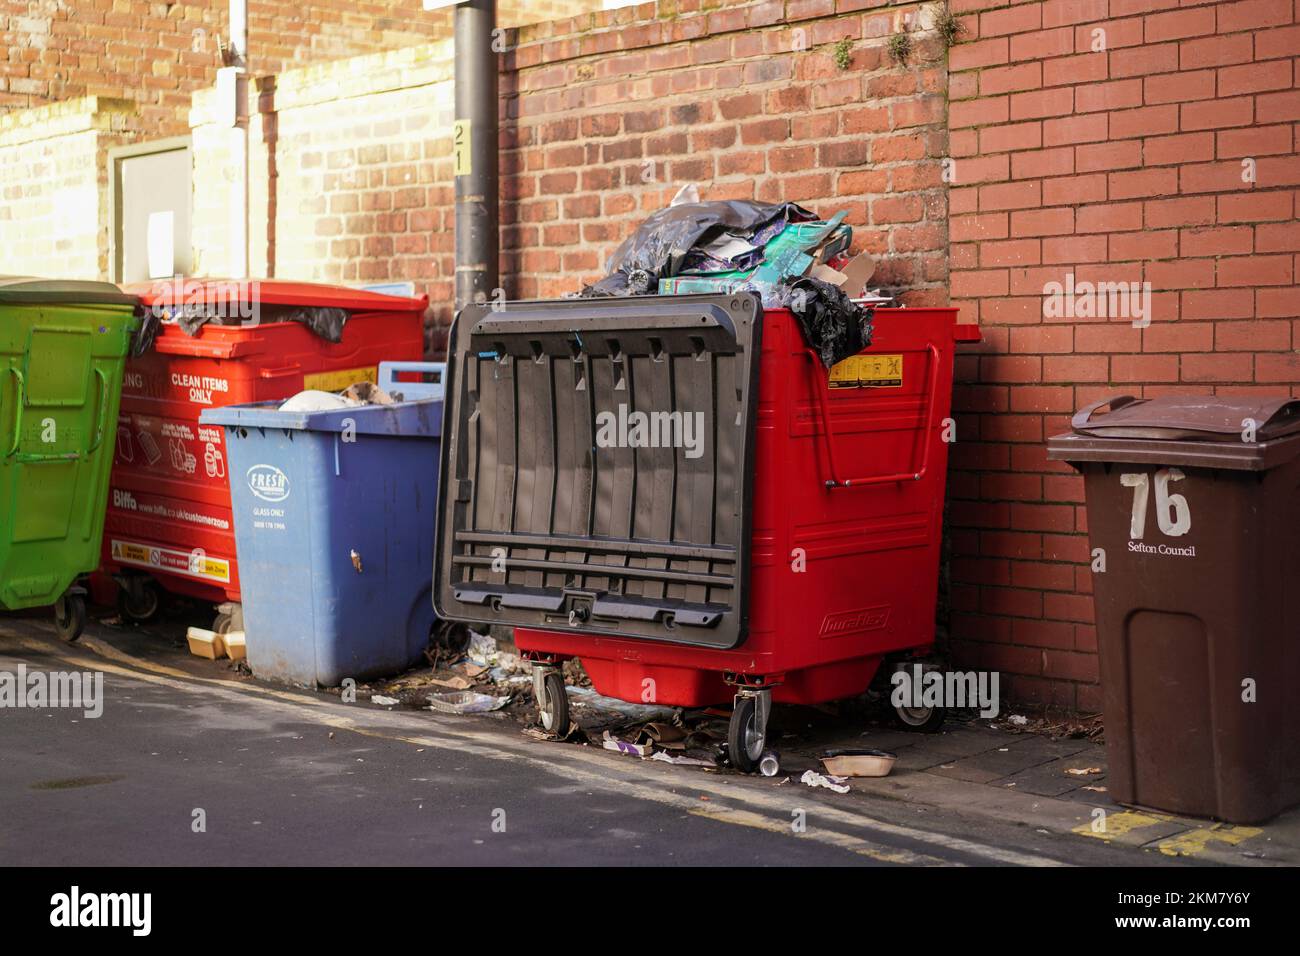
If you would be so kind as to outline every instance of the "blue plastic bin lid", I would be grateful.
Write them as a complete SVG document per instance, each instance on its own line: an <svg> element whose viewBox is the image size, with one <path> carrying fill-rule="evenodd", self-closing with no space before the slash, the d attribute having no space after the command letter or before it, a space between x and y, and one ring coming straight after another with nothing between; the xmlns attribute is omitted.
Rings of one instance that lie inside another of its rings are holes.
<svg viewBox="0 0 1300 956"><path fill-rule="evenodd" d="M230 427L263 428L340 433L346 430L361 434L432 438L441 436L445 363L389 361L379 363L380 388L389 392L397 391L410 400L387 405L365 405L317 411L281 411L279 401L226 406L202 411L200 423ZM405 382L397 379L398 373L415 373L438 376L439 382Z"/></svg>
<svg viewBox="0 0 1300 956"><path fill-rule="evenodd" d="M339 433L349 430L357 434L405 437L436 438L441 436L443 402L436 398L386 405L365 405L320 411L279 411L280 402L267 402L228 406L203 410L200 419L201 424L234 427Z"/></svg>

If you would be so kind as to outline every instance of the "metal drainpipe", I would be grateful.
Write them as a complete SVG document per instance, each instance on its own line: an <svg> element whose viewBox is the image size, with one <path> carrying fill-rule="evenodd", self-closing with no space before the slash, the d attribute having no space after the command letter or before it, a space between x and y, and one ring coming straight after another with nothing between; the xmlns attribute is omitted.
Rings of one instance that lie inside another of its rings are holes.
<svg viewBox="0 0 1300 956"><path fill-rule="evenodd" d="M492 300L499 285L498 80L498 54L493 48L496 8L496 0L470 0L456 5L454 26L455 120L453 134L455 166L455 297L457 310L470 303Z"/></svg>

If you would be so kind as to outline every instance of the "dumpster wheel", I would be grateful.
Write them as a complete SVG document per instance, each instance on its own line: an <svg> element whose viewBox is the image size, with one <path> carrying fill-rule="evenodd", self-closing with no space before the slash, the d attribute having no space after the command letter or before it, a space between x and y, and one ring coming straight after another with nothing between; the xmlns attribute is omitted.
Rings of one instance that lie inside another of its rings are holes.
<svg viewBox="0 0 1300 956"><path fill-rule="evenodd" d="M557 668L548 667L541 668L540 681L534 680L540 719L544 730L553 735L562 737L566 735L570 726L569 706L563 673Z"/></svg>
<svg viewBox="0 0 1300 956"><path fill-rule="evenodd" d="M54 607L55 613L55 624L57 632L62 639L70 643L78 640L84 629L86 622L86 607L84 594L70 592L59 598Z"/></svg>
<svg viewBox="0 0 1300 956"><path fill-rule="evenodd" d="M770 690L761 690L756 692L744 691L736 695L728 733L728 758L734 768L743 773L752 773L758 766L763 756L766 744L766 733L767 715L770 711Z"/></svg>
<svg viewBox="0 0 1300 956"><path fill-rule="evenodd" d="M156 618L161 607L161 596L159 588L151 579L134 580L118 589L118 609L121 616L132 622L140 624L146 623Z"/></svg>
<svg viewBox="0 0 1300 956"><path fill-rule="evenodd" d="M936 733L943 723L946 715L946 709L938 706L894 706L895 719L903 729L921 733Z"/></svg>

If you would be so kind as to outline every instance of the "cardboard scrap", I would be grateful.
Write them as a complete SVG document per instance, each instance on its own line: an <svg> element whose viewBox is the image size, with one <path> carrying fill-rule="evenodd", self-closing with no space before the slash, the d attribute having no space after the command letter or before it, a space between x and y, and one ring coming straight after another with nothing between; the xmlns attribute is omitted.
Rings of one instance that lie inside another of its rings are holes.
<svg viewBox="0 0 1300 956"><path fill-rule="evenodd" d="M608 731L604 731L602 745L604 749L644 758L650 757L653 752L653 746L649 744L636 744L627 742L612 736Z"/></svg>
<svg viewBox="0 0 1300 956"><path fill-rule="evenodd" d="M452 690L467 690L472 686L472 682L466 678L458 675L448 679L429 677L429 682L436 685L448 688Z"/></svg>

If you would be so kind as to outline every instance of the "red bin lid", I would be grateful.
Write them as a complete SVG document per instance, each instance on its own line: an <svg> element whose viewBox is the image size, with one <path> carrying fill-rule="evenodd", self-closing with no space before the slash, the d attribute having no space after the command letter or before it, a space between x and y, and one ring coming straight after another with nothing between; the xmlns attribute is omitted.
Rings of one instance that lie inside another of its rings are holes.
<svg viewBox="0 0 1300 956"><path fill-rule="evenodd" d="M133 284L123 288L130 293L139 296L144 305L187 303L227 304L238 301L253 304L340 308L360 312L423 312L428 306L428 296L416 297L397 296L334 285L274 279L181 278Z"/></svg>

